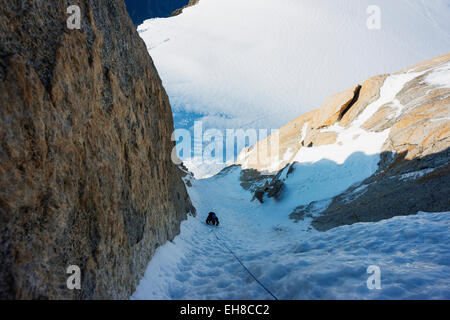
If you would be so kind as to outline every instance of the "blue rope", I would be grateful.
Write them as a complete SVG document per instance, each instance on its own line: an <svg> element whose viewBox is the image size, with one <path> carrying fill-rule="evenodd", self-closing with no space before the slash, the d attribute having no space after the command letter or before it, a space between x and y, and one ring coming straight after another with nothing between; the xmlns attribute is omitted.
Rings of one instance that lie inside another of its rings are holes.
<svg viewBox="0 0 450 320"><path fill-rule="evenodd" d="M250 275L260 286L276 300L279 300L272 292L263 285L243 263L235 254L231 249L227 247L225 243L219 238L214 230L212 230L214 234L218 241L222 242L223 246L229 251L242 266Z"/></svg>

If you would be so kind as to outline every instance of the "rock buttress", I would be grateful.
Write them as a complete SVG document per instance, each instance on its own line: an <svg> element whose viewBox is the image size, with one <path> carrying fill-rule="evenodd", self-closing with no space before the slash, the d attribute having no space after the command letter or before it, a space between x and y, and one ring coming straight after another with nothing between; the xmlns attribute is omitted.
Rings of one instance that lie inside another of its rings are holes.
<svg viewBox="0 0 450 320"><path fill-rule="evenodd" d="M179 233L179 225L188 212L194 211L177 167L171 161L173 123L169 101L156 70L143 42L137 33L127 13L122 0L77 0L81 13L81 30L68 30L67 25L67 8L73 4L66 1L14 1L0 0L0 291L0 297L10 299L123 299L132 294L156 248ZM72 264L81 268L81 290L69 290L66 285L67 277L66 270Z"/></svg>

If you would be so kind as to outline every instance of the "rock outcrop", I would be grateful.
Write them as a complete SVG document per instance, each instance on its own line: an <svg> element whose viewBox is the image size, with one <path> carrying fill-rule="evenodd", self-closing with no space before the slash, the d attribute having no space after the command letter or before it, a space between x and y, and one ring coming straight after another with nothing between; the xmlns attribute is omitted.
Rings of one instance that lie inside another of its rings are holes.
<svg viewBox="0 0 450 320"><path fill-rule="evenodd" d="M384 146L378 171L372 176L333 199L329 207L313 220L312 224L316 229L324 231L337 226L359 222L377 221L400 215L406 215L420 211L439 212L450 210L450 163L450 88L426 84L426 78L437 69L450 62L450 54L415 66L401 72L424 72L422 74L406 84L396 97L396 105L389 104L381 107L362 127L369 131L381 131L390 128L389 136ZM355 196L362 187L364 192Z"/></svg>
<svg viewBox="0 0 450 320"><path fill-rule="evenodd" d="M152 0L125 0L127 10L135 25L137 26L143 23L146 19L170 17L174 10L181 8L187 4L189 0L162 0L158 1Z"/></svg>
<svg viewBox="0 0 450 320"><path fill-rule="evenodd" d="M311 124L311 128L318 129L330 126L334 124L341 119L342 119L345 114L353 105L358 100L361 87L360 85L355 85L354 87L350 88L345 91L336 94L327 99L323 106L321 107L320 112L315 112L314 115L313 120Z"/></svg>
<svg viewBox="0 0 450 320"><path fill-rule="evenodd" d="M181 14L185 8L187 8L195 5L198 4L200 0L189 0L188 4L181 8L175 10L172 14L172 16L176 16Z"/></svg>
<svg viewBox="0 0 450 320"><path fill-rule="evenodd" d="M291 213L291 219L298 220L307 217L312 218L312 227L322 231L342 225L363 222L377 221L399 215L413 214L422 211L440 212L450 210L450 201L448 197L450 190L449 168L450 150L450 82L444 85L434 84L427 79L437 74L449 74L450 53L400 71L394 75L409 74L416 75L413 80L407 82L393 100L383 104L361 124L361 128L368 132L389 132L381 151L379 169L375 174L332 199L326 209L313 203L300 206ZM389 75L380 75L371 78L343 92L329 98L322 107L301 116L280 129L278 135L273 135L257 143L254 148L244 150L238 158L238 162L246 172L253 171L253 176L259 178L252 183L261 194L260 178L255 172L265 174L270 181L266 185L275 184L283 169L293 170L296 156L301 148L315 147L335 144L338 131L349 129L367 107L379 100L382 88ZM267 145L278 145L278 152L267 153ZM246 180L247 189L251 189L252 182ZM335 130L329 130L333 125Z"/></svg>
<svg viewBox="0 0 450 320"><path fill-rule="evenodd" d="M181 173L171 160L173 122L168 98L144 43L137 33L127 13L123 0L77 0L81 12L81 30L67 29L67 8L72 4L67 1L14 1L0 0L0 291L0 298L16 299L126 299L132 294L156 248L179 233L179 224L193 208L181 178ZM67 277L66 270L71 264L81 268L81 290L69 290L66 285Z"/></svg>

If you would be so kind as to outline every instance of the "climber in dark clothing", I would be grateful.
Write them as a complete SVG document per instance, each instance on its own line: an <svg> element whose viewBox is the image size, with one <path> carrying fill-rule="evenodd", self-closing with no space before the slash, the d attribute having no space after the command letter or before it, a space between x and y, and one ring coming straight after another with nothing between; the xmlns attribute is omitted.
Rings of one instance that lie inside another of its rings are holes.
<svg viewBox="0 0 450 320"><path fill-rule="evenodd" d="M219 226L219 220L214 212L210 212L207 217L206 222L207 224Z"/></svg>

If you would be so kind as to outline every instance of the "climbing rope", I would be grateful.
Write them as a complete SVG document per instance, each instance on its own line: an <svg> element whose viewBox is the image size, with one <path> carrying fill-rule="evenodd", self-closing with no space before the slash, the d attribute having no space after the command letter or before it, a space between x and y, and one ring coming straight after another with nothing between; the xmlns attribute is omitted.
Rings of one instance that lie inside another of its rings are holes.
<svg viewBox="0 0 450 320"><path fill-rule="evenodd" d="M220 241L222 244L234 257L242 266L257 283L269 294L276 300L279 300L274 294L259 281L256 277L243 263L230 248L226 245L224 241L223 241L219 238L214 230L212 230L214 234L218 241Z"/></svg>

